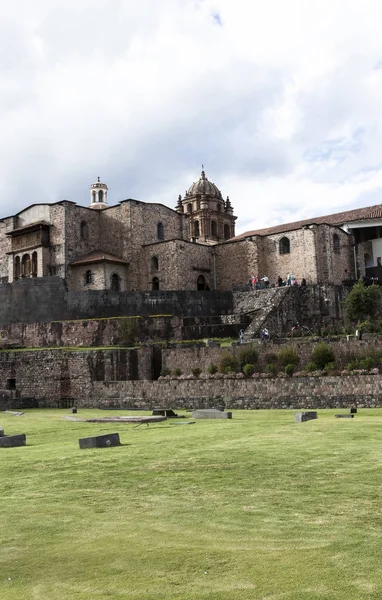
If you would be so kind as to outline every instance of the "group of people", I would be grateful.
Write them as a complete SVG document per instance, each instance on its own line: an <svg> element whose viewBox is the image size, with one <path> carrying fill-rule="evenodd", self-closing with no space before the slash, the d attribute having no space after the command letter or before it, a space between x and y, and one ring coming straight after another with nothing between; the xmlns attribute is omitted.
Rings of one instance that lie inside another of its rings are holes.
<svg viewBox="0 0 382 600"><path fill-rule="evenodd" d="M258 276L253 276L249 278L248 283L249 287L253 290L260 289L266 289L270 287L297 286L306 287L307 283L305 278L302 278L300 285L293 273L288 273L286 278L284 281L279 275L275 284L271 284L268 276L264 276L261 278Z"/></svg>

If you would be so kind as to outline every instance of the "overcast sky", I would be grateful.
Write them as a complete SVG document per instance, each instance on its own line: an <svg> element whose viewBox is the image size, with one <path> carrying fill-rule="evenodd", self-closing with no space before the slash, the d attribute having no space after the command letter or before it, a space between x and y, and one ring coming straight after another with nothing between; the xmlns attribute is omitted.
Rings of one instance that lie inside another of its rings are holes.
<svg viewBox="0 0 382 600"><path fill-rule="evenodd" d="M32 0L17 0L3 4L0 25L0 126L1 140L0 215L12 215L30 204L68 199L83 205L89 205L89 186L98 176L109 185L109 205L129 197L176 207L177 196L199 178L203 162L207 176L230 198L238 219L237 232L382 202L382 2L376 0Z"/></svg>

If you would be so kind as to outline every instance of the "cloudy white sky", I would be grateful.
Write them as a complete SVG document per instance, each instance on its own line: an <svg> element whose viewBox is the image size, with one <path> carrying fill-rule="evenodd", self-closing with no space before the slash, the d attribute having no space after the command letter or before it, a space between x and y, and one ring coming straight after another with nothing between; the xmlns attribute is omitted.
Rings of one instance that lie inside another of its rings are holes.
<svg viewBox="0 0 382 600"><path fill-rule="evenodd" d="M2 4L0 27L0 120L1 142L0 215L8 216L35 202L55 202L65 198L87 206L89 202L89 185L99 175L109 186L109 204L130 197L175 207L177 196L199 177L202 162L208 178L230 197L238 218L237 232L382 202L382 3L378 0L32 0L16 0Z"/></svg>

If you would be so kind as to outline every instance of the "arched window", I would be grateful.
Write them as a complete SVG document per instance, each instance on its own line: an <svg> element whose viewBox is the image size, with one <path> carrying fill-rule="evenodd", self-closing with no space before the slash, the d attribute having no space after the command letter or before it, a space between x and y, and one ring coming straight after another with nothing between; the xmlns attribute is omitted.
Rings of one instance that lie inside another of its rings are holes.
<svg viewBox="0 0 382 600"><path fill-rule="evenodd" d="M159 281L158 277L153 277L152 282L152 290L155 291L159 290Z"/></svg>
<svg viewBox="0 0 382 600"><path fill-rule="evenodd" d="M289 254L290 252L290 243L289 238L285 237L282 237L279 242L279 253L282 254Z"/></svg>
<svg viewBox="0 0 382 600"><path fill-rule="evenodd" d="M92 284L93 280L92 274L91 270L87 270L85 274L85 285L87 285Z"/></svg>
<svg viewBox="0 0 382 600"><path fill-rule="evenodd" d="M333 252L339 254L340 252L340 239L337 233L336 232L333 236Z"/></svg>
<svg viewBox="0 0 382 600"><path fill-rule="evenodd" d="M87 221L82 221L80 225L80 235L81 239L87 239L88 237L88 226L86 222Z"/></svg>
<svg viewBox="0 0 382 600"><path fill-rule="evenodd" d="M212 222L211 220L211 237L217 237L217 222L213 220Z"/></svg>
<svg viewBox="0 0 382 600"><path fill-rule="evenodd" d="M204 275L199 275L197 279L197 290L200 291L205 291L210 289L206 281L206 279Z"/></svg>
<svg viewBox="0 0 382 600"><path fill-rule="evenodd" d="M98 200L99 202L103 202L103 190L99 190L98 195Z"/></svg>
<svg viewBox="0 0 382 600"><path fill-rule="evenodd" d="M17 279L20 277L21 273L20 257L18 255L15 259L14 276L15 279Z"/></svg>
<svg viewBox="0 0 382 600"><path fill-rule="evenodd" d="M96 194L95 190L93 190L92 193L92 202L95 202Z"/></svg>
<svg viewBox="0 0 382 600"><path fill-rule="evenodd" d="M231 237L230 234L230 226L227 224L225 224L224 227L224 239L227 240Z"/></svg>
<svg viewBox="0 0 382 600"><path fill-rule="evenodd" d="M21 275L24 277L29 277L31 273L31 262L29 253L22 256L22 263Z"/></svg>
<svg viewBox="0 0 382 600"><path fill-rule="evenodd" d="M192 212L192 205L190 202L187 206L187 212L190 213Z"/></svg>
<svg viewBox="0 0 382 600"><path fill-rule="evenodd" d="M151 269L154 270L158 270L159 266L158 256L153 256L151 259Z"/></svg>
<svg viewBox="0 0 382 600"><path fill-rule="evenodd" d="M37 252L33 252L32 255L32 267L31 269L32 273L32 277L37 277Z"/></svg>
<svg viewBox="0 0 382 600"><path fill-rule="evenodd" d="M199 238L198 237L200 236L199 221L194 221L193 226L193 237Z"/></svg>
<svg viewBox="0 0 382 600"><path fill-rule="evenodd" d="M157 225L157 236L158 240L164 240L164 227L162 223L160 221Z"/></svg>
<svg viewBox="0 0 382 600"><path fill-rule="evenodd" d="M118 274L113 274L111 277L111 290L114 291L120 291L120 278Z"/></svg>

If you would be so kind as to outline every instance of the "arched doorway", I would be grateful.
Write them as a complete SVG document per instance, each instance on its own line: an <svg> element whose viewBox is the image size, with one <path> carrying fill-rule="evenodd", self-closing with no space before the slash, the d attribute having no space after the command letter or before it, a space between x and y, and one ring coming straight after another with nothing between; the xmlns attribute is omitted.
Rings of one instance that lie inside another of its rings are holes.
<svg viewBox="0 0 382 600"><path fill-rule="evenodd" d="M197 290L200 291L207 291L210 289L207 282L206 283L206 279L204 275L199 275L197 279Z"/></svg>
<svg viewBox="0 0 382 600"><path fill-rule="evenodd" d="M120 278L118 274L113 274L111 277L111 290L114 291L120 291Z"/></svg>
<svg viewBox="0 0 382 600"><path fill-rule="evenodd" d="M158 291L159 289L159 281L158 277L153 277L152 282L152 290L154 291Z"/></svg>

